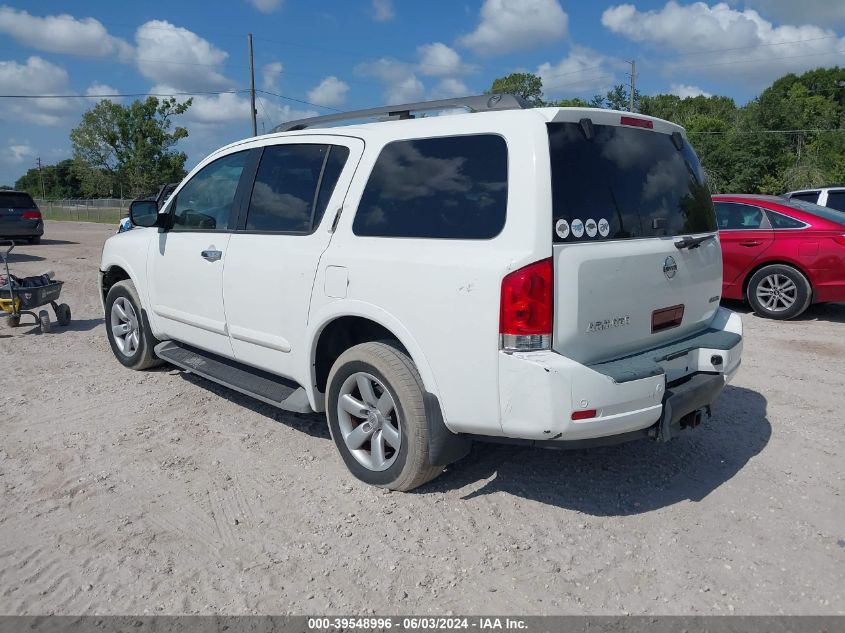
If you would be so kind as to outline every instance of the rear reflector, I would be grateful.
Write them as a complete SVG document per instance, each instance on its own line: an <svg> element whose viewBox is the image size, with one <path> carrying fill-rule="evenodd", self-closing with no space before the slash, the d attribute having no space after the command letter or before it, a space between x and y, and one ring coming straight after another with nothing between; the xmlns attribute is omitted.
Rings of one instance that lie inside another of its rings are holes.
<svg viewBox="0 0 845 633"><path fill-rule="evenodd" d="M29 211L24 211L22 214L22 219L41 219L42 217L40 211L36 210Z"/></svg>
<svg viewBox="0 0 845 633"><path fill-rule="evenodd" d="M526 351L550 348L552 328L553 308L553 260L549 258L531 264L509 274L503 278L501 288L500 311L500 331L502 349L512 351Z"/></svg>
<svg viewBox="0 0 845 633"><path fill-rule="evenodd" d="M571 416L571 420L581 420L593 418L597 416L597 410L593 409L584 410L574 411Z"/></svg>
<svg viewBox="0 0 845 633"><path fill-rule="evenodd" d="M653 122L650 120L641 119L633 117L626 116L622 116L620 120L621 125L625 125L639 127L647 129L653 129Z"/></svg>
<svg viewBox="0 0 845 633"><path fill-rule="evenodd" d="M653 311L652 316L652 332L654 333L680 326L684 313L684 305L678 305Z"/></svg>

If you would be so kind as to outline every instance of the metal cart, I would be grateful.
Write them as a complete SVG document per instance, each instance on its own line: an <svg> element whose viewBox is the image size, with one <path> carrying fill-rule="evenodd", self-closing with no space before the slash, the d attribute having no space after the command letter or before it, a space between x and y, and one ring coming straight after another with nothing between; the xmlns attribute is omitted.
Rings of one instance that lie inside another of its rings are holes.
<svg viewBox="0 0 845 633"><path fill-rule="evenodd" d="M34 309L51 304L57 321L60 326L67 326L71 320L71 309L66 303L57 304L63 285L63 281L53 281L47 285L32 287L15 287L12 281L8 262L9 256L15 246L14 241L2 240L0 244L9 246L4 252L0 252L5 267L8 289L0 288L0 317L8 319L8 324L12 327L18 327L22 315L32 316L36 324L39 325L42 333L49 333L51 329L51 321L47 310L41 310L36 313Z"/></svg>

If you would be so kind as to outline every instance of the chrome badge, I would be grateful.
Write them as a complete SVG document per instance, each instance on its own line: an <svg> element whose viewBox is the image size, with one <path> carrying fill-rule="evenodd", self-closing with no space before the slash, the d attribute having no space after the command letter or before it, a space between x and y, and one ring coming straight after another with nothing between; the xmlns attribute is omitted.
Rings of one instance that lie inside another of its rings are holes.
<svg viewBox="0 0 845 633"><path fill-rule="evenodd" d="M593 321L588 324L586 331L588 333L596 332L629 325L631 321L630 314L618 317L596 321Z"/></svg>
<svg viewBox="0 0 845 633"><path fill-rule="evenodd" d="M663 267L663 272L668 279L672 279L676 274L677 270L677 266L676 262L673 257L669 256L664 260Z"/></svg>

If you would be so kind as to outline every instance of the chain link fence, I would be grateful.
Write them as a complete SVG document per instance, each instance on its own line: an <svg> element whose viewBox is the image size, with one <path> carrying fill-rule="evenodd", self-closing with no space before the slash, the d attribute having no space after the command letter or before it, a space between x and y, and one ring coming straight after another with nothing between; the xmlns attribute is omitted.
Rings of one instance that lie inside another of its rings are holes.
<svg viewBox="0 0 845 633"><path fill-rule="evenodd" d="M37 204L44 218L50 220L63 220L84 221L104 223L116 223L128 215L128 208L132 199L104 198L97 199L36 199Z"/></svg>

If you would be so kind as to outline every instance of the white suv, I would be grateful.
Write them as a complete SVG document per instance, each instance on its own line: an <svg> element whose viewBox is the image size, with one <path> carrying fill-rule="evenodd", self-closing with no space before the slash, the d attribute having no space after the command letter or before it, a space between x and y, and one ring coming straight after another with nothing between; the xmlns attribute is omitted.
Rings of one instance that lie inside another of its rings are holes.
<svg viewBox="0 0 845 633"><path fill-rule="evenodd" d="M346 118L390 117L380 122L319 128L344 118L336 115L291 123L267 135L231 144L210 155L189 174L160 212L151 200L133 203L132 220L141 228L108 239L101 262L101 288L110 345L122 365L141 370L163 360L289 411L326 412L332 437L350 472L367 483L404 491L421 485L468 452L472 440L502 441L558 448L581 447L645 437L666 441L680 428L696 427L740 364L742 328L739 316L720 307L722 260L712 203L697 159L680 127L661 120L616 111L576 108L527 109L517 97L494 95L360 111ZM411 113L459 107L472 112L415 118Z"/></svg>
<svg viewBox="0 0 845 633"><path fill-rule="evenodd" d="M845 186L826 186L813 189L809 189L790 192L783 194L784 198L800 200L841 211L845 211Z"/></svg>

